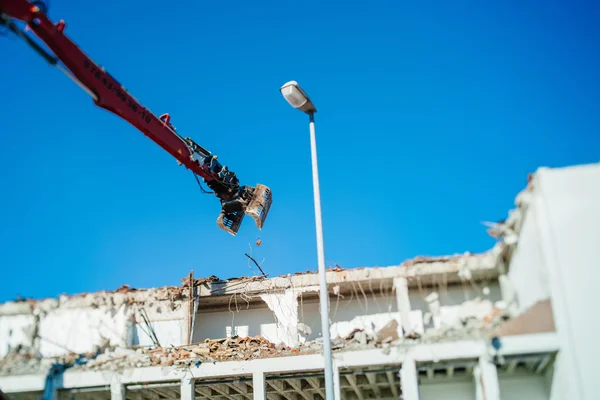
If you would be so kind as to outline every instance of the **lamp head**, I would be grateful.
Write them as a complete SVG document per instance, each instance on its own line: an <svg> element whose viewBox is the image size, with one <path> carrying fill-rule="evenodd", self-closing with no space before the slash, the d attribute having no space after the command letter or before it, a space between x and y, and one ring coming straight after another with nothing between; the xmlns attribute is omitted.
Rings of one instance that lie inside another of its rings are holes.
<svg viewBox="0 0 600 400"><path fill-rule="evenodd" d="M301 88L296 81L289 81L283 85L280 89L280 91L285 99L291 106L304 112L310 115L315 113L316 109L314 105L308 96Z"/></svg>

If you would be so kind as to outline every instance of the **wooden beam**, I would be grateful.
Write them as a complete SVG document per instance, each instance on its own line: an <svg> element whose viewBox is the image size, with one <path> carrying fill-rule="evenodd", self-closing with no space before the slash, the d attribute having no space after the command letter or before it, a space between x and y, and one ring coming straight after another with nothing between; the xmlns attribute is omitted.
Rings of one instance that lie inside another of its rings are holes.
<svg viewBox="0 0 600 400"><path fill-rule="evenodd" d="M191 270L188 279L189 279L188 286L188 317L187 336L186 341L188 345L191 344L193 335L192 330L192 325L194 305L194 275L193 270Z"/></svg>

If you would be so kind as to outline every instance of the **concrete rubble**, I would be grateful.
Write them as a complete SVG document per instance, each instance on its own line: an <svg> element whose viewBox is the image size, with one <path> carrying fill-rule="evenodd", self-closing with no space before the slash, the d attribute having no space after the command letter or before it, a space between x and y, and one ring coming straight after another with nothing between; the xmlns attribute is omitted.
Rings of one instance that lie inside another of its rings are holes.
<svg viewBox="0 0 600 400"><path fill-rule="evenodd" d="M189 367L198 366L204 363L212 363L235 360L247 360L258 358L271 357L284 354L291 349L281 345L277 346L260 336L243 338L239 337L216 339L208 339L203 342L177 347L147 349L149 348L126 349L118 348L105 352L87 363L84 368L91 370L102 370L106 369L117 370L128 368L159 366Z"/></svg>
<svg viewBox="0 0 600 400"><path fill-rule="evenodd" d="M15 349L0 361L0 375L44 374L53 363L73 365L72 370L100 370L121 371L126 369L157 366L180 368L193 368L205 363L214 363L317 353L322 352L322 339L320 338L291 347L284 344L275 344L258 335L250 337L234 337L215 339L207 339L201 342L183 346L126 348L107 345L94 351L83 355L71 353L58 357L42 357L29 349L22 347ZM398 335L398 322L394 319L377 331L361 329L355 329L346 336L332 338L332 350L336 352L379 348L386 353L393 347L413 345L419 343L434 343L442 341L464 340L470 338L493 338L507 318L501 306L485 307L486 312L482 312L481 301L475 300L466 304L456 314L460 317L450 324L443 324L437 328L431 327L422 334ZM83 357L85 362L75 365Z"/></svg>
<svg viewBox="0 0 600 400"><path fill-rule="evenodd" d="M183 346L161 347L144 346L130 347L111 346L107 342L103 348L97 348L95 352L83 353L84 363L74 365L83 356L74 352L55 357L43 357L38 353L24 347L15 348L0 361L0 375L14 375L38 373L45 373L53 363L72 365L74 370L82 369L89 370L110 370L114 371L135 368L157 366L183 368L198 366L204 363L212 363L318 353L322 350L322 339L320 338L290 347L284 344L275 344L258 335L251 337L234 337L215 339L207 339L202 342ZM355 329L346 336L332 339L333 352L375 348L381 348L385 353L393 346L411 345L422 342L436 342L442 340L459 340L471 337L493 336L493 330L502 319L500 314L493 316L495 309L491 309L487 315L468 314L464 309L459 323L428 329L423 335L415 334L402 337L398 335L398 321L394 319L377 331L361 329Z"/></svg>
<svg viewBox="0 0 600 400"><path fill-rule="evenodd" d="M198 366L204 363L212 363L319 353L322 348L322 338L303 343L293 348L283 344L275 344L258 335L256 336L209 339L188 345L168 347L148 347L126 348L115 346L107 346L83 355L71 353L58 357L41 357L22 347L14 350L0 361L0 375L13 375L37 373L44 373L54 362L73 366L73 370L81 369L90 370L120 370L135 368L157 366L183 368ZM399 337L398 332L398 322L394 319L376 332L356 328L346 336L332 339L332 348L334 352L374 348L381 348L385 353L393 346L400 346L470 338L493 337L495 332L505 319L501 311L493 307L485 314L477 313L478 301L467 304L460 313L461 317L456 323L426 330L423 335L415 334ZM85 362L78 365L74 365L82 356Z"/></svg>
<svg viewBox="0 0 600 400"><path fill-rule="evenodd" d="M53 363L69 365L74 370L108 370L112 371L155 366L181 368L192 368L203 364L318 353L322 351L322 339L317 325L309 326L299 321L304 296L318 298L318 278L314 271L272 278L246 277L221 280L214 276L198 279L191 277L182 279L182 285L138 290L124 286L113 292L86 293L73 296L61 296L57 299L29 300L0 304L0 375L45 374ZM427 309L416 310L419 329L405 331L399 311L385 310L353 315L331 322L332 347L334 352L375 348L387 352L391 347L470 338L492 337L507 317L506 306L498 302L477 298L452 306L444 304L434 289L440 276L446 285L498 277L498 261L505 255L506 245L501 241L489 251L481 254L468 253L444 257L420 257L389 267L345 269L338 266L327 271L327 279L333 290L333 295L347 299L355 296L366 301L367 294L375 296L374 291L389 290L390 302L397 303L394 280L403 276L411 290L422 291L422 284L433 288L423 295ZM260 303L271 312L276 323L276 333L267 339L264 333L248 336L233 330L233 320L226 337L193 342L194 321L202 323L196 307L227 306L234 320L236 314L231 310L232 296L234 300Z"/></svg>

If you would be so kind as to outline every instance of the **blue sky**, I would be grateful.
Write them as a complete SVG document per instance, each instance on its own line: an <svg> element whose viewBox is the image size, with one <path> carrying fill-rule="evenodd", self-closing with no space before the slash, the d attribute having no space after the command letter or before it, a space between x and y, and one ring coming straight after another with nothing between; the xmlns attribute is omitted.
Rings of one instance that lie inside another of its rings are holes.
<svg viewBox="0 0 600 400"><path fill-rule="evenodd" d="M307 117L288 106L277 89L293 78L305 88L319 108L316 118L327 264L348 267L393 265L415 256L485 251L494 244L480 221L504 219L530 173L540 166L556 167L600 160L599 9L591 2L400 2L265 2L131 1L83 2L51 1L50 17L67 21L66 33L156 115L169 111L179 132L212 151L247 184L266 183L274 192L274 207L261 233L248 217L237 238L217 229L218 199L200 192L190 172L178 166L173 158L123 120L95 106L83 91L14 38L1 38L2 64L0 178L3 188L0 198L0 302L20 296L35 298L116 288L125 283L141 288L176 284L193 269L196 276L232 277L253 274L244 255L259 235L264 243L251 251L271 276L316 269L313 199Z"/></svg>

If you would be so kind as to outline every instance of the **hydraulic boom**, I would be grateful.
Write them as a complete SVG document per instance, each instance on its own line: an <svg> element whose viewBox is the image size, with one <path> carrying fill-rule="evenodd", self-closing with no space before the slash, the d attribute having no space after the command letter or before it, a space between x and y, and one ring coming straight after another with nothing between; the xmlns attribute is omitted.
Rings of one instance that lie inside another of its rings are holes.
<svg viewBox="0 0 600 400"><path fill-rule="evenodd" d="M235 173L217 161L217 156L212 154L189 138L180 136L172 124L167 113L158 117L140 103L117 81L103 68L90 59L79 47L64 34L66 23L62 20L55 24L48 18L46 5L41 1L15 0L0 0L0 24L21 38L48 62L62 71L92 97L94 104L115 114L131 124L177 159L179 163L183 165L201 178L221 201L221 211L217 221L218 226L233 235L237 234L245 214L253 218L258 228L262 229L272 202L272 196L269 188L258 183L255 187L241 186ZM18 25L19 21L24 22L31 31L50 49L51 53L47 51L23 30Z"/></svg>

